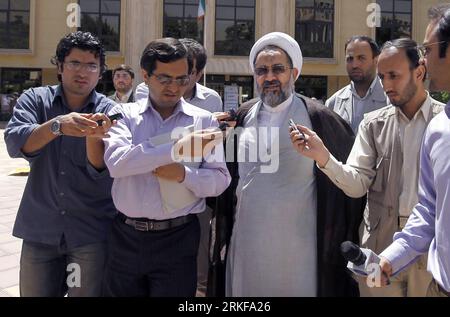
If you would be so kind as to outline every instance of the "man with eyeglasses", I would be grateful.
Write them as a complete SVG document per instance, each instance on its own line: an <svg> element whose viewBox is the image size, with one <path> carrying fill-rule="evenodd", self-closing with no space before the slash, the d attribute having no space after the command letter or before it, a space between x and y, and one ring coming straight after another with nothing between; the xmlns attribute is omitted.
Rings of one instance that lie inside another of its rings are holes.
<svg viewBox="0 0 450 317"><path fill-rule="evenodd" d="M115 90L116 90L114 94L108 97L109 98L120 104L125 103L131 103L135 101L133 90L133 83L135 75L133 70L130 66L122 64L115 68L112 73L112 77Z"/></svg>
<svg viewBox="0 0 450 317"><path fill-rule="evenodd" d="M299 140L298 133L293 133L292 140L299 153L315 160L319 168L340 188L351 197L359 197L367 194L368 201L363 220L361 245L378 253L392 243L393 234L403 229L412 209L418 201L419 155L421 140L428 124L443 108L443 104L431 98L425 88L426 70L414 40L407 39L399 39L384 44L378 59L378 75L385 91L390 100L390 106L366 114L360 125L356 140L346 164L341 163L332 156L321 142L319 137L307 128L302 131L308 136L306 144ZM425 297L432 276L426 271L426 254L411 267L392 279L390 285L384 289L369 287L365 278L358 278L361 296L390 297Z"/></svg>
<svg viewBox="0 0 450 317"><path fill-rule="evenodd" d="M197 283L197 254L199 245L200 229L197 214L205 210L205 198L220 195L230 184L230 176L225 163L222 146L211 148L194 162L178 161L177 142L172 141L176 129L191 126L194 131L217 127L218 123L209 112L189 104L182 98L189 83L192 69L192 57L181 42L171 37L151 42L145 49L141 58L141 66L144 80L149 89L148 99L140 99L137 103L125 104L114 109L123 114L123 118L110 131L111 138L105 140L105 161L114 180L113 199L119 212L114 223L109 242L109 258L105 273L104 296L124 296L151 297L172 296L195 297ZM222 144L222 135L218 131L217 143ZM187 135L182 140L191 137Z"/></svg>
<svg viewBox="0 0 450 317"><path fill-rule="evenodd" d="M207 54L205 49L201 44L194 40L189 38L184 38L179 40L186 48L189 54L191 54L193 59L193 66L191 74L189 76L189 82L186 88L186 90L183 96L187 102L208 111L212 113L217 112L221 112L223 109L223 104L220 95L215 91L199 83L200 79L203 78L205 68L207 61ZM138 100L143 98L148 99L148 87L144 81L136 89L136 99Z"/></svg>
<svg viewBox="0 0 450 317"><path fill-rule="evenodd" d="M21 95L15 107L14 113L5 131L5 140L10 157L22 157L30 162L31 169L13 230L13 235L23 239L20 267L20 296L47 297L63 297L68 291L68 296L100 296L106 256L105 240L116 212L111 196L112 181L103 159L103 140L112 123L105 114L116 104L97 92L95 88L105 69L105 51L98 39L89 33L77 32L60 39L53 62L57 67L59 85L29 89Z"/></svg>
<svg viewBox="0 0 450 317"><path fill-rule="evenodd" d="M326 101L325 105L337 113L350 124L355 134L357 133L359 125L366 113L382 108L388 104L387 99L382 87L379 79L376 75L376 71L378 56L380 52L378 45L374 40L366 36L354 36L345 43L346 69L351 81L350 84L341 89Z"/></svg>
<svg viewBox="0 0 450 317"><path fill-rule="evenodd" d="M358 241L357 229L362 217L363 201L348 198L326 179L325 175L317 172L312 161L299 156L290 145L289 132L289 119L310 126L317 127L338 156L345 160L353 142L353 132L347 123L335 113L315 101L295 94L294 85L300 74L303 62L301 50L295 39L285 33L276 32L265 35L256 42L251 51L249 61L255 79L260 100L238 110L237 153L242 153L252 148L257 143L272 153L279 162L278 169L271 173L264 172L265 163L262 157L255 159L239 160L233 174L237 201L235 205L232 200L218 199L217 219L231 218L230 223L234 222L230 239L231 230L222 227L224 220L217 221L216 231L219 235L215 238L213 268L216 272L215 295L223 296L222 283L220 272L226 251L226 296L248 297L263 296L357 296L357 285L346 272L345 263L339 253L339 244L348 239Z"/></svg>
<svg viewBox="0 0 450 317"><path fill-rule="evenodd" d="M431 121L424 135L420 155L420 166L419 193L418 202L402 231L394 235L394 242L381 253L381 268L385 275L389 277L397 275L411 265L423 254L428 252L428 262L427 269L433 275L433 280L428 289L427 296L434 297L450 297L450 169L450 103L448 103L443 111ZM430 22L427 28L423 45L426 49L425 62L430 80L430 90L450 92L450 4L446 3L432 7L429 11ZM384 277L381 282L386 285L387 281Z"/></svg>
<svg viewBox="0 0 450 317"><path fill-rule="evenodd" d="M194 40L189 38L184 38L179 41L186 47L188 54L192 55L193 63L192 71L189 77L189 82L186 87L186 90L183 96L188 103L213 113L220 112L223 110L223 104L220 95L215 91L198 83L204 74L204 70L207 62L207 56L205 48L201 44ZM197 296L201 297L205 296L207 283L208 269L208 262L210 230L210 224L214 199L207 199L207 204L205 212L198 214L201 230L201 234L198 258L198 279ZM137 99L148 99L148 87L144 81L136 89L136 93Z"/></svg>

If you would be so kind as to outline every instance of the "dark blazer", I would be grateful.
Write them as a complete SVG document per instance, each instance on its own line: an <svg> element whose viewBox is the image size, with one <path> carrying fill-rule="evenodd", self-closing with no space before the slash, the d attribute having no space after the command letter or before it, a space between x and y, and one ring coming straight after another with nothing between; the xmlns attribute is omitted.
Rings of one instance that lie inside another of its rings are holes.
<svg viewBox="0 0 450 317"><path fill-rule="evenodd" d="M317 234L318 296L322 297L337 296L359 296L358 286L346 268L347 263L340 253L340 243L349 240L357 244L359 240L358 231L367 198L353 199L348 197L329 180L327 176L315 167L317 190ZM209 272L207 296L225 296L225 273L226 259L221 259L221 250L229 245L231 236L236 203L235 189L238 183L238 166L236 156L233 163L227 163L232 179L230 187L216 199L216 204L214 212L215 224L212 250L212 259ZM345 162L351 150L354 140L354 134L349 125L335 113L319 103L301 95L296 95L304 101L312 123L313 130L317 133L331 153L340 161ZM259 99L255 98L245 103L238 109L238 126L242 126L245 117L250 109Z"/></svg>

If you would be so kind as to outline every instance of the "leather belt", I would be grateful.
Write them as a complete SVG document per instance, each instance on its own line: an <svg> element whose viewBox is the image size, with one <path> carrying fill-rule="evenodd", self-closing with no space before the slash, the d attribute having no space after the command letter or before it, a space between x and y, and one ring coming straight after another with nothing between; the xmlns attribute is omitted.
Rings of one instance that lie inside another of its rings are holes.
<svg viewBox="0 0 450 317"><path fill-rule="evenodd" d="M191 214L171 219L163 220L153 220L141 218L135 219L137 218L130 218L123 214L119 212L119 218L126 224L132 227L136 230L145 232L152 231L158 231L170 229L190 222L196 218L196 215Z"/></svg>

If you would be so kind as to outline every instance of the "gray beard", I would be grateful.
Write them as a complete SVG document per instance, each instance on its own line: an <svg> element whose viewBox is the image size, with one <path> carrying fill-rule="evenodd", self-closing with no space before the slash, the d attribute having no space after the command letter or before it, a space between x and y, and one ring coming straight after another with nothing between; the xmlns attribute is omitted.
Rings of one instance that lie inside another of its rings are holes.
<svg viewBox="0 0 450 317"><path fill-rule="evenodd" d="M261 98L264 103L265 104L271 107L275 107L277 106L286 100L287 100L287 98L284 92L281 92L279 95L272 92L268 93L270 94L263 94L262 93Z"/></svg>
<svg viewBox="0 0 450 317"><path fill-rule="evenodd" d="M279 105L288 99L293 93L293 80L292 76L289 82L285 87L281 87L281 92L278 94L274 92L269 92L268 94L264 93L264 89L261 89L261 87L257 87L260 92L260 97L264 104L265 104L273 108L277 107Z"/></svg>

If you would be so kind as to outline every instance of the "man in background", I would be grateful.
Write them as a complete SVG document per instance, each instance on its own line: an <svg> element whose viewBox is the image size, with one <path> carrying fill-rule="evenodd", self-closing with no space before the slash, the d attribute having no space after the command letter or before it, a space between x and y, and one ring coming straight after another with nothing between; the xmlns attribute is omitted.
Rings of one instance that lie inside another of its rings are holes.
<svg viewBox="0 0 450 317"><path fill-rule="evenodd" d="M113 70L112 76L115 89L115 93L108 97L117 103L121 104L124 103L131 103L135 101L133 90L133 84L135 75L133 70L130 66L122 64Z"/></svg>
<svg viewBox="0 0 450 317"><path fill-rule="evenodd" d="M350 124L355 134L357 133L359 125L363 118L364 114L383 107L387 105L387 99L378 77L376 75L377 62L380 51L376 42L368 36L354 36L348 40L345 45L346 63L346 69L350 79L351 83L340 90L327 100L325 105L335 112Z"/></svg>

